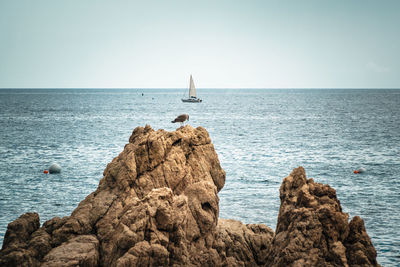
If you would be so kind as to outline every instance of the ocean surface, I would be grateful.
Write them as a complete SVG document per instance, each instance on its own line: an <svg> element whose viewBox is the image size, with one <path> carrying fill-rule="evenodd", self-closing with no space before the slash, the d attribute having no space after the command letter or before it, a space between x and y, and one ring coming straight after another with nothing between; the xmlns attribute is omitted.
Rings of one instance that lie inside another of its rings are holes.
<svg viewBox="0 0 400 267"><path fill-rule="evenodd" d="M378 262L385 266L395 266L400 260L400 90L357 90L333 89L271 90L245 89L198 89L198 95L203 99L203 103L181 103L185 89L0 89L0 245L3 241L7 224L26 212L33 211L38 212L42 223L56 216L68 216L88 194L95 190L107 164L122 151L135 127L149 124L155 129L175 130L179 125L169 122L181 113L189 113L192 127L203 126L208 130L222 165L226 172L226 183L220 194L220 217L236 219L246 223L263 223L275 230L280 201L279 190L281 182L295 167L302 166L306 169L307 176L335 188L343 209L352 217L357 215L364 219L368 233L378 253ZM47 175L42 172L54 161L63 168L60 174ZM353 175L354 170L364 166L366 173Z"/></svg>

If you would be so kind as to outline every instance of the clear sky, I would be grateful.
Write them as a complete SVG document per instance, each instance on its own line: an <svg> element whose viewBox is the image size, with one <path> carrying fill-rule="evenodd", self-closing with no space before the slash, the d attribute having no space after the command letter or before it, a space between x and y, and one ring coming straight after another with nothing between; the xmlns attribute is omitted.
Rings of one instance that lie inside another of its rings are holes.
<svg viewBox="0 0 400 267"><path fill-rule="evenodd" d="M186 0L151 1L113 0L108 1L94 0L0 0L0 88L54 88L63 87L93 88L183 88L188 86L191 73L198 88L400 88L400 0L394 0L302 0L284 1Z"/></svg>

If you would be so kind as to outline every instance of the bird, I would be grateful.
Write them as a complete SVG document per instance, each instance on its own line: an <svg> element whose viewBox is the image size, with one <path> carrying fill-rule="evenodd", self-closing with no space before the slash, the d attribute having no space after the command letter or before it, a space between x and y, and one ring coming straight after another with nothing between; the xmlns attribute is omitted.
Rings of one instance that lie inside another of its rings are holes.
<svg viewBox="0 0 400 267"><path fill-rule="evenodd" d="M174 123L179 122L181 123L182 126L183 124L186 120L189 121L189 115L187 114L181 114L172 121L170 122Z"/></svg>

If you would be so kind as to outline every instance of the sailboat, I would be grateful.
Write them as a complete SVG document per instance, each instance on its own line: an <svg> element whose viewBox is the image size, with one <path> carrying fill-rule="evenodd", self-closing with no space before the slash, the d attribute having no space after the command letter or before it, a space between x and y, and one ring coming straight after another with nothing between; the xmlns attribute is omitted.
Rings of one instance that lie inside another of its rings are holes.
<svg viewBox="0 0 400 267"><path fill-rule="evenodd" d="M190 78L189 95L189 97L187 98L181 98L182 102L199 103L203 101L199 98L197 98L197 96L195 87L192 76L191 74Z"/></svg>

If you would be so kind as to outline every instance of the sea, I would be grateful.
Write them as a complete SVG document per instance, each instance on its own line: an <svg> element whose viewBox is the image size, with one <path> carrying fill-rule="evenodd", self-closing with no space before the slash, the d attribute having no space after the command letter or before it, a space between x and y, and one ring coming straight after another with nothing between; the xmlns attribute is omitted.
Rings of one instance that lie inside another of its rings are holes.
<svg viewBox="0 0 400 267"><path fill-rule="evenodd" d="M132 132L136 127L148 124L155 130L162 129L172 131L181 126L170 122L179 114L186 113L190 115L189 124L194 127L202 126L208 130L221 164L226 172L225 187L219 192L220 202L220 217L239 220L245 223L263 223L275 230L280 203L279 190L283 178L289 175L294 167L303 166L309 178L335 188L344 212L363 218L368 233L377 251L378 262L384 266L396 266L400 261L400 90L378 89L197 89L198 96L203 99L203 103L182 103L181 99L188 89L0 89L0 244L2 244L8 224L26 212L39 212L41 223L56 216L68 216L87 195L96 189L107 164L122 151ZM46 174L42 173L53 163L57 163L62 169L61 174ZM365 173L353 174L358 168L365 168Z"/></svg>

